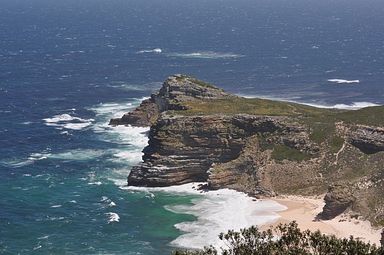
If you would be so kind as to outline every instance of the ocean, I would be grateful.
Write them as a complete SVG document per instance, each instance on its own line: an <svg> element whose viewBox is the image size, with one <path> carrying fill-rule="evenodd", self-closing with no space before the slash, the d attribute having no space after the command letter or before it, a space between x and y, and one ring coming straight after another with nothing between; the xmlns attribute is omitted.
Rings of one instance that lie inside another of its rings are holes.
<svg viewBox="0 0 384 255"><path fill-rule="evenodd" d="M130 167L141 161L142 149L146 146L148 128L108 127L108 119L120 116L140 104L141 100L158 89L167 76L177 73L189 74L217 85L232 93L249 97L260 97L299 102L323 107L354 108L384 104L384 15L384 2L377 0L197 0L193 1L179 0L66 0L60 1L38 0L0 0L0 254L169 254L176 247L197 247L216 242L215 236L228 228L239 228L251 224L260 224L277 218L276 212L284 208L271 201L256 201L242 194L228 190L200 193L191 189L194 184L160 189L132 188L125 186Z"/></svg>

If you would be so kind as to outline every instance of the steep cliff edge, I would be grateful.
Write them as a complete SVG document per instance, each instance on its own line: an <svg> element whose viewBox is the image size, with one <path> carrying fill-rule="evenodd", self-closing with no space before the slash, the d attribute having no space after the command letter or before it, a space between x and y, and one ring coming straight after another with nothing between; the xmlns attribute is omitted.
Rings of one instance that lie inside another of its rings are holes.
<svg viewBox="0 0 384 255"><path fill-rule="evenodd" d="M144 150L143 162L133 167L128 178L128 184L136 186L166 186L198 181L206 181L211 189L228 187L256 196L272 196L276 194L293 194L310 195L327 193L325 210L319 217L329 219L346 210L353 210L378 225L384 225L384 172L384 132L383 125L384 107L371 107L352 112L317 108L291 103L257 99L247 99L232 95L212 85L187 76L177 75L168 78L159 91L143 102L138 108L118 119L111 120L111 125L151 126L148 145Z"/></svg>

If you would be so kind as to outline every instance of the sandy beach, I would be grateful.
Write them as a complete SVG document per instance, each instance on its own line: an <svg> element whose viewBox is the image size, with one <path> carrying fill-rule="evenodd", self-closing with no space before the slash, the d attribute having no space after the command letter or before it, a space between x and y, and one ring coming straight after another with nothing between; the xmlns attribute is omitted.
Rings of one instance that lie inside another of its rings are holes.
<svg viewBox="0 0 384 255"><path fill-rule="evenodd" d="M278 213L280 217L275 223L263 225L261 229L265 230L270 227L276 226L280 223L287 223L292 221L296 221L302 230L308 229L312 231L320 230L322 233L335 235L338 237L343 237L347 238L351 235L364 241L380 245L381 229L374 229L368 221L352 218L349 213L345 213L331 220L315 221L316 216L320 213L324 205L323 196L315 197L312 198L296 196L286 196L273 199L271 199L287 207L287 209Z"/></svg>

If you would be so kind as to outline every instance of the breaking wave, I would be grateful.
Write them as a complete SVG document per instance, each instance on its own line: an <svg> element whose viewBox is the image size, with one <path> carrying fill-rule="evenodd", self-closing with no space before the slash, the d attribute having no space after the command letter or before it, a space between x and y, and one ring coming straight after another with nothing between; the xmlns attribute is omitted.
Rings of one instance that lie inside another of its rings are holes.
<svg viewBox="0 0 384 255"><path fill-rule="evenodd" d="M328 83L329 82L340 84L353 84L360 83L360 80L352 80L336 79L328 79Z"/></svg>
<svg viewBox="0 0 384 255"><path fill-rule="evenodd" d="M162 53L162 49L160 48L153 48L155 49L143 50L137 51L138 54L149 53L154 53L158 54Z"/></svg>
<svg viewBox="0 0 384 255"><path fill-rule="evenodd" d="M172 241L171 245L178 247L194 248L198 249L213 243L216 248L222 247L223 243L219 240L218 236L221 232L225 232L229 229L239 230L252 225L261 225L273 222L280 217L277 212L287 209L276 202L267 200L256 200L243 193L228 189L223 189L215 191L202 192L196 189L201 183L191 183L183 185L161 188L121 187L124 189L134 191L148 192L152 196L154 192L166 192L176 194L198 195L200 197L192 200L192 205L169 205L164 208L175 213L191 214L197 217L197 220L192 222L184 222L176 224L175 227L185 233Z"/></svg>
<svg viewBox="0 0 384 255"><path fill-rule="evenodd" d="M167 56L172 57L186 58L197 59L224 59L237 58L244 57L244 55L242 55L231 53L224 53L209 51L199 51L201 52L183 53L168 53Z"/></svg>
<svg viewBox="0 0 384 255"><path fill-rule="evenodd" d="M117 213L111 212L106 213L104 214L108 216L108 221L107 219L108 224L110 224L114 222L119 222L120 218L120 217Z"/></svg>
<svg viewBox="0 0 384 255"><path fill-rule="evenodd" d="M95 119L83 119L79 117L74 117L69 114L65 113L66 114L55 115L52 117L43 119L43 120L47 126L53 126L57 128L58 129L63 129L80 130L85 128L91 126L94 120Z"/></svg>

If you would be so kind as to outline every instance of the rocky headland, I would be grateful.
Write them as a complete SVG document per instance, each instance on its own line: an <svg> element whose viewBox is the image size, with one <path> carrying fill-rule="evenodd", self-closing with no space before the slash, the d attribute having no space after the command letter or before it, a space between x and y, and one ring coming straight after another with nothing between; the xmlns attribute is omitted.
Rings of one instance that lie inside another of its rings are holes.
<svg viewBox="0 0 384 255"><path fill-rule="evenodd" d="M208 182L207 189L229 188L248 193L253 196L298 195L317 195L326 193L324 210L317 216L321 219L331 219L344 212L349 210L359 217L370 220L374 224L381 227L384 223L384 107L370 107L353 111L317 108L298 104L260 99L247 99L230 94L217 87L191 77L182 75L175 75L168 78L157 93L153 94L138 107L120 118L111 120L110 125L150 126L149 143L145 149L142 162L131 170L128 179L128 185L153 187L174 185L192 182Z"/></svg>

